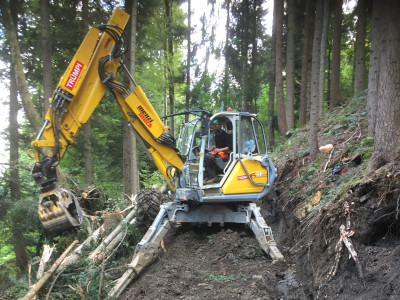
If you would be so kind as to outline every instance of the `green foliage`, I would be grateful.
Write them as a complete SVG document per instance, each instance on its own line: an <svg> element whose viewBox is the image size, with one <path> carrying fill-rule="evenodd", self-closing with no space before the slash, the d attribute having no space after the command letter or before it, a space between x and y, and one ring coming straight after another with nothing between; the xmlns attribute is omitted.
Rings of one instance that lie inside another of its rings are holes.
<svg viewBox="0 0 400 300"><path fill-rule="evenodd" d="M125 222L124 224L123 222L124 229L123 227L122 231L125 232L125 236L123 240L114 255L115 258L118 259L122 257L126 257L131 255L137 243L139 243L143 236L143 235L139 229L138 229L133 225Z"/></svg>
<svg viewBox="0 0 400 300"><path fill-rule="evenodd" d="M305 181L307 181L311 179L314 175L314 174L318 169L320 164L320 160L317 160L316 162L307 169L306 169L302 175L302 179Z"/></svg>
<svg viewBox="0 0 400 300"><path fill-rule="evenodd" d="M142 184L144 188L148 188L154 186L152 185L157 184L158 186L162 186L161 185L164 180L164 179L160 172L158 171L152 171L146 168L142 168L140 174L141 184Z"/></svg>
<svg viewBox="0 0 400 300"><path fill-rule="evenodd" d="M21 298L27 294L28 290L28 280L24 277L17 278L17 277L11 275L10 277L9 275L8 281L4 284L3 285L3 290L4 292L0 294L3 298L1 299L17 299Z"/></svg>

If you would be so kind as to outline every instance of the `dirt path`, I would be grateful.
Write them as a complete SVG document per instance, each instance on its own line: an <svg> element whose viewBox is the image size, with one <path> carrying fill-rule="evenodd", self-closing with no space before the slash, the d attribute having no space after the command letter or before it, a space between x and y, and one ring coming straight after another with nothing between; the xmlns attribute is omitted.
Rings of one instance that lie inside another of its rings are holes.
<svg viewBox="0 0 400 300"><path fill-rule="evenodd" d="M241 226L232 226L222 229L215 227L211 228L186 226L172 231L165 240L166 253L157 261L147 269L137 281L132 284L124 294L124 299L258 299L280 299L287 288L283 283L281 289L277 283L285 278L286 264L275 265L261 251L251 231L245 229Z"/></svg>

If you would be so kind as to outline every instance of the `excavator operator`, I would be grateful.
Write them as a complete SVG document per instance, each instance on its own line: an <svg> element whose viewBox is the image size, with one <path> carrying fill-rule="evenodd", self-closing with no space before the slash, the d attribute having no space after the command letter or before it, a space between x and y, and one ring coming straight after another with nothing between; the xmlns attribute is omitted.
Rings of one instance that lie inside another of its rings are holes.
<svg viewBox="0 0 400 300"><path fill-rule="evenodd" d="M222 129L222 125L220 119L214 119L212 125L214 136L215 144L211 148L206 150L207 152L204 158L205 176L204 181L206 184L211 183L215 181L217 177L217 172L219 168L217 164L216 159L220 157L222 160L226 161L230 158L228 152L232 150L232 140L229 134Z"/></svg>

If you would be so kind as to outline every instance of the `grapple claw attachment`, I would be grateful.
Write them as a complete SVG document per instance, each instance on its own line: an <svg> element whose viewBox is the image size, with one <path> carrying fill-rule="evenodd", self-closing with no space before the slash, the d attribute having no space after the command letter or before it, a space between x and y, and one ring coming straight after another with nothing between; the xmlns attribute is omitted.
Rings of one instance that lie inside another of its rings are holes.
<svg viewBox="0 0 400 300"><path fill-rule="evenodd" d="M57 233L81 226L82 222L82 210L75 196L70 191L59 186L47 192L40 194L39 199L39 208L38 210L40 219L45 229L46 229L52 233Z"/></svg>

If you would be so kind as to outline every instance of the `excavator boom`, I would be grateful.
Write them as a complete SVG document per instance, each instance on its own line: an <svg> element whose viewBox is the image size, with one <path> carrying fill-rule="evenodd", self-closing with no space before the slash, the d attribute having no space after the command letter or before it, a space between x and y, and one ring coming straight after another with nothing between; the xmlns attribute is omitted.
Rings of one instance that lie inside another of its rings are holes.
<svg viewBox="0 0 400 300"><path fill-rule="evenodd" d="M165 178L170 187L174 190L176 184L172 176L182 169L183 163L175 147L175 140L161 120L148 99L140 87L135 84L133 89L115 79L118 66L122 64L121 59L122 54L127 50L127 39L123 31L129 19L129 15L122 10L117 8L106 25L90 29L88 33L59 82L54 95L43 126L36 139L31 143L35 161L32 171L33 176L37 184L41 186L41 194L39 198L39 214L41 221L45 228L52 232L64 231L72 227L79 227L82 222L82 213L78 202L72 193L59 185L56 173L56 166L62 159L68 146L73 143L80 129L88 120L108 89L113 93L117 100L120 109L124 117L132 126L146 146L160 172ZM45 154L45 158L40 158L41 152Z"/></svg>

